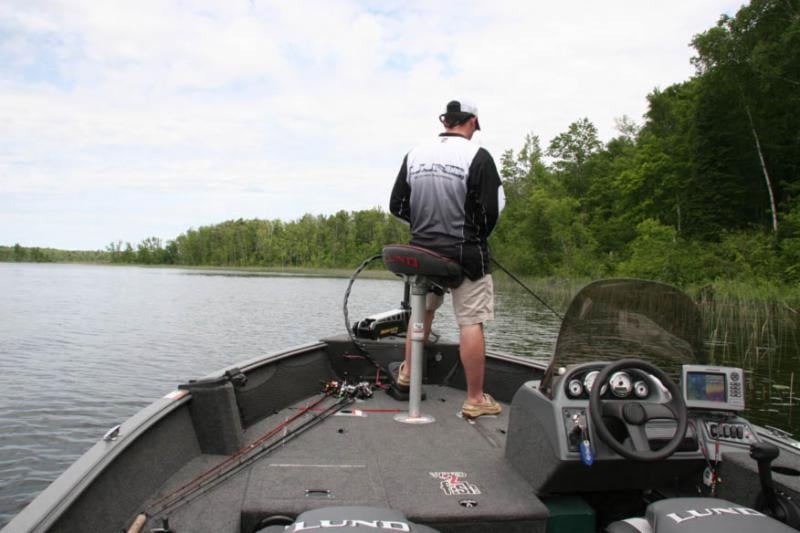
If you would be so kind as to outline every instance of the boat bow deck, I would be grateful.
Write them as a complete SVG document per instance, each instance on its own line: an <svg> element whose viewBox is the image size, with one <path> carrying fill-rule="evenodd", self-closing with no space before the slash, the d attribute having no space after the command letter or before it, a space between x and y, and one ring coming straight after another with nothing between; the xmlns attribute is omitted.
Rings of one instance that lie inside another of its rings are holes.
<svg viewBox="0 0 800 533"><path fill-rule="evenodd" d="M378 390L373 398L345 408L363 410L363 417L345 413L328 418L282 447L273 451L210 492L194 499L171 513L170 521L178 530L251 532L263 518L278 515L294 516L309 509L342 505L375 505L399 510L414 522L427 524L442 531L485 531L493 529L508 531L545 531L547 510L528 484L513 470L504 457L505 437L509 407L498 417L485 417L470 423L459 416L464 391L441 386L426 386L427 401L423 402L423 411L436 417L435 424L418 426L398 423L392 417L406 406ZM219 456L203 456L182 470L168 485L164 492L201 473ZM249 440L254 440L297 412L295 408L278 412L248 430Z"/></svg>

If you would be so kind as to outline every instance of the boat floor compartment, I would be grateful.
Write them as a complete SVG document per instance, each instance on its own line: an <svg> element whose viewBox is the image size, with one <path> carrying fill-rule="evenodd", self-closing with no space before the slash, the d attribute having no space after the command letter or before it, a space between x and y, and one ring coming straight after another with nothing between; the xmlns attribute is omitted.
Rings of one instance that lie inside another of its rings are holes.
<svg viewBox="0 0 800 533"><path fill-rule="evenodd" d="M568 495L549 497L543 501L549 512L549 517L547 523L547 532L596 533L596 520L595 513L591 506L580 496Z"/></svg>
<svg viewBox="0 0 800 533"><path fill-rule="evenodd" d="M483 531L490 525L503 525L503 531L545 531L548 511L530 487L505 459L504 452L509 406L505 405L502 415L468 421L459 416L465 392L443 386L426 386L428 400L422 403L423 413L434 415L436 422L430 425L399 424L392 417L407 406L378 390L371 399L347 407L343 413L330 417L260 459L212 489L171 510L169 514L170 525L177 531L209 532L238 531L249 533L265 518L278 515L293 517L309 509L346 505L372 505L399 510L413 522L427 524L441 531ZM205 455L192 461L162 488L161 495L166 494L219 463L225 457ZM303 407L303 403L267 418L247 430L246 440L250 442L277 426Z"/></svg>

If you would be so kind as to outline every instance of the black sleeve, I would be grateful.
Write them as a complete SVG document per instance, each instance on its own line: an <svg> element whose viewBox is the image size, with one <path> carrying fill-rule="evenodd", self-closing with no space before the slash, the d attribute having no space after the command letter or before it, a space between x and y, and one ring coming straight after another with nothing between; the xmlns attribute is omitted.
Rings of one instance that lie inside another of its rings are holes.
<svg viewBox="0 0 800 533"><path fill-rule="evenodd" d="M410 223L410 194L411 190L407 180L407 155L403 160L401 167L396 179L390 198L390 212L395 216Z"/></svg>
<svg viewBox="0 0 800 533"><path fill-rule="evenodd" d="M475 185L478 203L482 211L484 217L483 226L485 233L484 237L488 237L496 225L499 215L499 198L498 193L501 182L494 160L487 150L480 148L472 163L470 170L470 176L475 178Z"/></svg>

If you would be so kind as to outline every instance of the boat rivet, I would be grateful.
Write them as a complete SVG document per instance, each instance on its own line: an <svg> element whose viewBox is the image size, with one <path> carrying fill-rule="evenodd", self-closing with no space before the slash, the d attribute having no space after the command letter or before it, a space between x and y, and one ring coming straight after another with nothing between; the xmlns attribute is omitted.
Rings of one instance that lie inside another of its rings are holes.
<svg viewBox="0 0 800 533"><path fill-rule="evenodd" d="M345 433L345 429L344 428L340 428L337 430L339 434L341 434Z"/></svg>

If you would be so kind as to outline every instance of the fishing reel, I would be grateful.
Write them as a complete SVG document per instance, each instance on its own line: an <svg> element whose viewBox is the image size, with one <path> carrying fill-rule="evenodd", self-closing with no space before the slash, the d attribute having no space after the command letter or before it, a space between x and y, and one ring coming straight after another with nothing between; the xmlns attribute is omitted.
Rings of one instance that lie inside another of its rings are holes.
<svg viewBox="0 0 800 533"><path fill-rule="evenodd" d="M347 380L341 381L331 380L323 383L322 393L340 398L361 399L367 399L373 396L372 384L366 381L362 381L357 383L351 383Z"/></svg>

